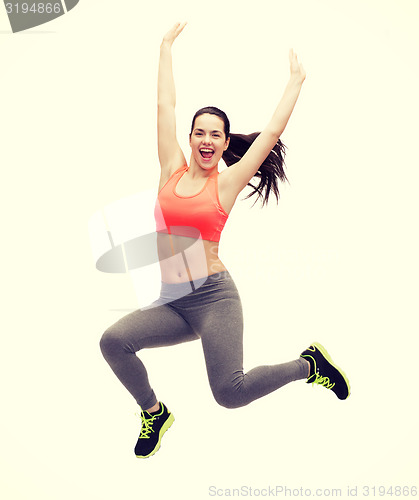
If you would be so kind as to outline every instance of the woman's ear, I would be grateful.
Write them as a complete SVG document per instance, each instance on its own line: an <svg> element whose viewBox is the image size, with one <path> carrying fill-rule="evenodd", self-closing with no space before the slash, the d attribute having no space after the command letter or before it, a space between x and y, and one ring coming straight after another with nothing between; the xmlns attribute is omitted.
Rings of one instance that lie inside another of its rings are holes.
<svg viewBox="0 0 419 500"><path fill-rule="evenodd" d="M230 136L226 141L225 143L224 150L225 151L227 150L230 142Z"/></svg>

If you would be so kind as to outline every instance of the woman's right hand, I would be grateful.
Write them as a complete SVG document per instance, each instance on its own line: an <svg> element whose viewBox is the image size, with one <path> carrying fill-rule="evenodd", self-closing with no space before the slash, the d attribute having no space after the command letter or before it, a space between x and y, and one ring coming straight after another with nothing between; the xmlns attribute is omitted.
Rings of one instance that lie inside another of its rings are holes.
<svg viewBox="0 0 419 500"><path fill-rule="evenodd" d="M169 30L163 38L163 42L161 43L165 43L171 46L172 45L174 41L182 31L186 25L188 23L186 22L180 23L178 22Z"/></svg>
<svg viewBox="0 0 419 500"><path fill-rule="evenodd" d="M306 73L304 68L302 64L298 62L297 54L295 53L293 49L289 49L289 55L290 67L291 77L293 77L297 79L302 82L304 81L306 77Z"/></svg>

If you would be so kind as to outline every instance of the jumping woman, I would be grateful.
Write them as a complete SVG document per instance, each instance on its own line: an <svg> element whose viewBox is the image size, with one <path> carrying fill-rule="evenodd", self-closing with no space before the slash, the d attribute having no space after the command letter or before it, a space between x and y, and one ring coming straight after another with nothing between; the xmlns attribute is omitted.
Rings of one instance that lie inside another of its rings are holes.
<svg viewBox="0 0 419 500"><path fill-rule="evenodd" d="M158 150L161 172L155 209L157 244L161 273L161 290L159 298L148 306L128 314L105 331L100 344L103 355L118 378L135 399L141 409L142 428L134 450L138 458L150 457L159 449L163 435L174 421L173 415L163 403L159 402L150 385L145 367L136 354L140 349L171 345L201 339L210 386L216 402L227 408L241 407L276 390L292 381L303 380L321 385L335 393L342 401L350 395L349 383L343 371L335 365L323 346L315 342L300 354L297 359L281 364L262 366L243 373L243 317L240 297L231 275L218 257L218 247L221 233L239 193L249 184L260 197L265 188L264 204L272 190L278 200L277 179L286 180L283 168L284 146L280 139L295 105L306 75L294 52L290 49L290 78L283 95L269 123L263 131L249 136L231 134L229 120L224 112L214 107L201 108L193 117L189 140L191 155L188 164L176 138L175 97L171 50L172 45L187 23L177 23L164 37L161 44L158 78ZM219 174L218 165L222 158L228 167ZM249 182L258 176L261 180L256 188Z"/></svg>

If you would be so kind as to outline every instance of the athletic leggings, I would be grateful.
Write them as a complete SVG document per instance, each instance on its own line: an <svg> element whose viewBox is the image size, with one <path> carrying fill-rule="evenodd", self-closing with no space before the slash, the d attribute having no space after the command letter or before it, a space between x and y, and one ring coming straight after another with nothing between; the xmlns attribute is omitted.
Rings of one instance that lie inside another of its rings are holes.
<svg viewBox="0 0 419 500"><path fill-rule="evenodd" d="M235 284L229 272L225 270L202 279L196 288L197 280L180 283L161 283L160 297L150 305L125 316L105 331L100 342L102 353L114 372L142 409L148 409L158 402L149 382L147 372L142 362L136 354L140 349L173 345L194 340L201 339L210 386L216 401L224 407L233 408L244 406L292 381L307 378L308 364L301 358L281 364L257 367L243 374L243 318L241 301Z"/></svg>

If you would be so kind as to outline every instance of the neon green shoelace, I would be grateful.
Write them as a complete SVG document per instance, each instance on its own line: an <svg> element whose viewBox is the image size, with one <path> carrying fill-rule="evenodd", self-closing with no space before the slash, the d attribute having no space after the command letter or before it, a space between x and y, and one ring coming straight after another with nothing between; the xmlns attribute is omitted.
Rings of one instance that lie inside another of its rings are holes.
<svg viewBox="0 0 419 500"><path fill-rule="evenodd" d="M329 378L328 377L324 377L316 373L316 378L312 383L312 385L316 384L321 385L328 389L332 389L334 387L335 383L331 383Z"/></svg>
<svg viewBox="0 0 419 500"><path fill-rule="evenodd" d="M139 438L140 439L146 439L150 438L149 434L151 433L149 432L154 432L152 425L156 417L154 415L149 418L147 418L143 415L141 415L142 425L141 432Z"/></svg>

